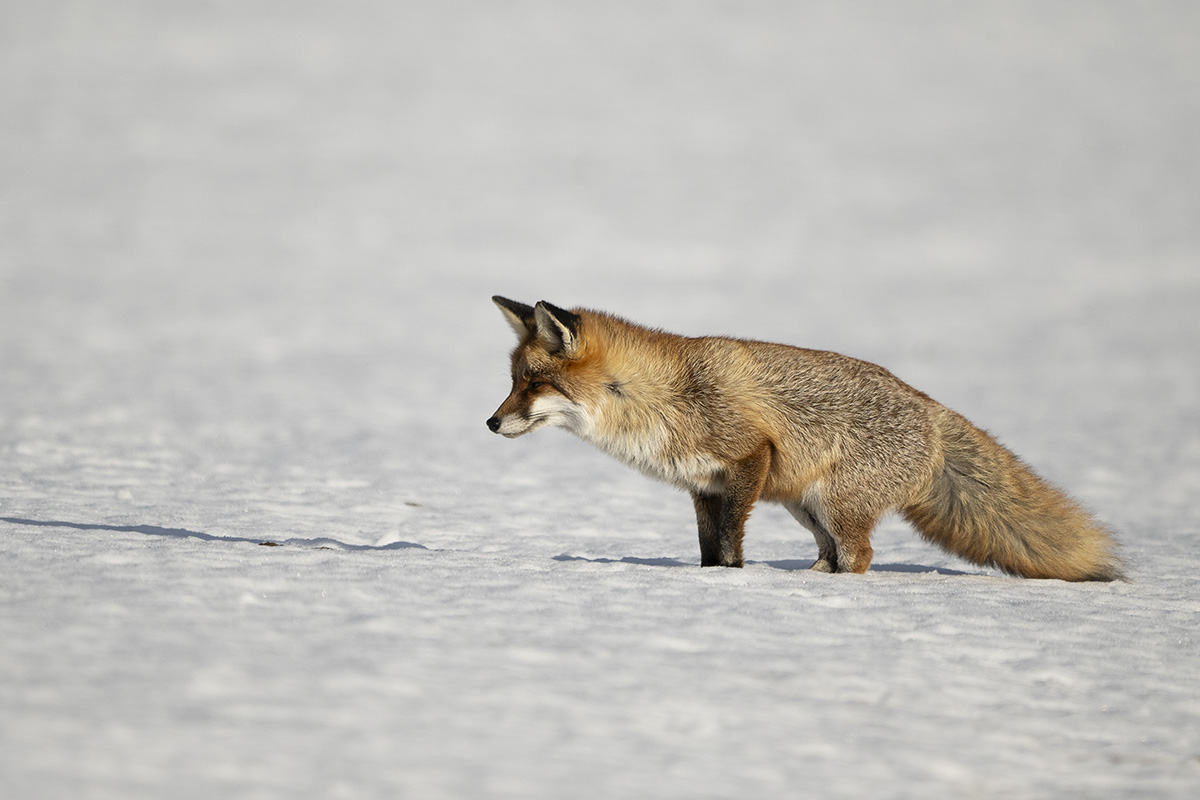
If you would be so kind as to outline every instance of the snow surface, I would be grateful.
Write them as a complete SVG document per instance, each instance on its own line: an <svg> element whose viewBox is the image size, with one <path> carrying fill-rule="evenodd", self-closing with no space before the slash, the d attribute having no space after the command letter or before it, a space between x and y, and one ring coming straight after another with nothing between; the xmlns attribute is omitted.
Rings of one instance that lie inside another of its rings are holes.
<svg viewBox="0 0 1200 800"><path fill-rule="evenodd" d="M1200 794L1200 514L1200 6L1193 3L870 3L64 2L0 3L0 796L5 798L1194 797ZM779 507L758 508L748 527L746 570L701 570L690 502L555 430L507 442L482 424L506 393L510 333L488 296L596 306L687 334L730 333L837 350L880 363L995 433L1119 532L1133 582L1085 585L1012 579L954 560L890 520L875 535L876 565L863 577L808 573L816 545Z"/></svg>

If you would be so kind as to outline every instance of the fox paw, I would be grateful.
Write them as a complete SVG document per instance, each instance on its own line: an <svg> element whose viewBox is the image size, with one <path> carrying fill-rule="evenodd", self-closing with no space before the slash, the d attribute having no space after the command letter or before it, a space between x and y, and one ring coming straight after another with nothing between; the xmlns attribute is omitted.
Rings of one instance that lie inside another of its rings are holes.
<svg viewBox="0 0 1200 800"><path fill-rule="evenodd" d="M836 572L836 569L827 558L820 558L811 565L810 570L821 572L830 573Z"/></svg>

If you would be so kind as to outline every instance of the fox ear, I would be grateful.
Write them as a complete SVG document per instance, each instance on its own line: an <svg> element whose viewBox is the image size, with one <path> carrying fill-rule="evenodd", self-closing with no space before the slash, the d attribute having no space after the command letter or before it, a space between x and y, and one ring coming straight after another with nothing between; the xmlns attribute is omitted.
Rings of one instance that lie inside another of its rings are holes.
<svg viewBox="0 0 1200 800"><path fill-rule="evenodd" d="M529 334L535 332L537 328L534 309L527 305L499 296L493 296L492 300L501 310L505 318L519 338L523 339Z"/></svg>
<svg viewBox="0 0 1200 800"><path fill-rule="evenodd" d="M536 306L534 310L537 328L537 335L551 353L570 359L578 353L580 346L580 329L581 317L577 314L557 307L542 300Z"/></svg>

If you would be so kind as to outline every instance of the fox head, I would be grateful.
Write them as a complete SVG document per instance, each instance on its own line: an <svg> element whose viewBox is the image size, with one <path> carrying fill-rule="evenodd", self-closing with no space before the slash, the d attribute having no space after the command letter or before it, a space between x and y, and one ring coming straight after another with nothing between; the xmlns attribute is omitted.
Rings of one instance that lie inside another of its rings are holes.
<svg viewBox="0 0 1200 800"><path fill-rule="evenodd" d="M545 426L558 426L579 432L586 426L588 418L587 398L592 384L587 375L588 350L584 336L584 320L580 314L562 309L543 301L532 307L496 295L493 300L517 335L519 342L512 355L512 390L487 423L489 430L512 439Z"/></svg>

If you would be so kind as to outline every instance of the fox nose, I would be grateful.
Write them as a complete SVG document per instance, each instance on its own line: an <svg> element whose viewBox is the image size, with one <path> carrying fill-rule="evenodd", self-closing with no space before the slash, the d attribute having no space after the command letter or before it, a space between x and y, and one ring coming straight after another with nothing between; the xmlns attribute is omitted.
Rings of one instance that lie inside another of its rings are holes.
<svg viewBox="0 0 1200 800"><path fill-rule="evenodd" d="M501 422L499 418L494 416L487 420L487 427L493 432L498 432L501 425Z"/></svg>

